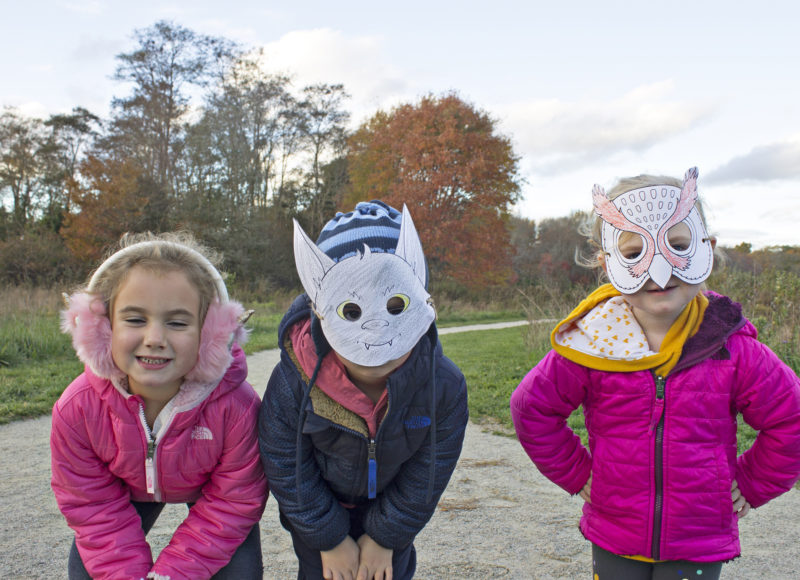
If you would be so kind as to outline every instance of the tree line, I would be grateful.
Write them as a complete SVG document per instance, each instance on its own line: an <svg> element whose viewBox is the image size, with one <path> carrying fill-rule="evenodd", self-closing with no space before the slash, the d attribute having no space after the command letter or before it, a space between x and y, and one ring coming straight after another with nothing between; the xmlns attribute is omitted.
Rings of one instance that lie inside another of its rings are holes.
<svg viewBox="0 0 800 580"><path fill-rule="evenodd" d="M454 292L479 292L496 285L541 283L553 288L595 283L595 274L575 264L575 254L591 252L577 230L586 213L535 222L511 214L522 192L519 159L509 138L499 133L496 120L455 93L432 95L377 113L350 131L349 95L342 84L322 83L296 88L290 76L266 71L263 54L226 39L199 34L173 22L161 21L133 33L134 48L117 56L113 77L128 94L113 98L107 119L81 107L40 120L6 107L0 114L0 284L53 285L76 282L125 231L187 229L225 255L225 268L241 284L283 288L297 287L292 251L292 219L297 219L312 236L339 210L348 211L357 201L379 198L398 208L407 203L417 224L435 284ZM749 270L778 261L794 263L795 251L759 254L744 246L732 249L734 265Z"/></svg>
<svg viewBox="0 0 800 580"><path fill-rule="evenodd" d="M308 232L317 232L338 210L351 208L358 200L380 198L398 207L406 203L414 215L434 271L440 279L478 288L510 279L512 251L507 230L511 207L520 197L518 159L508 138L498 133L494 119L453 93L423 96L419 101L377 113L354 131L349 130L348 94L342 84L322 83L296 88L289 76L265 71L264 55L223 38L202 35L172 22L161 21L133 33L134 49L117 55L113 78L130 92L111 101L108 119L81 107L42 120L5 107L0 118L0 283L51 284L76 280L126 231L187 229L226 255L226 269L240 281L285 286L296 285L291 247L292 219L297 219Z"/></svg>

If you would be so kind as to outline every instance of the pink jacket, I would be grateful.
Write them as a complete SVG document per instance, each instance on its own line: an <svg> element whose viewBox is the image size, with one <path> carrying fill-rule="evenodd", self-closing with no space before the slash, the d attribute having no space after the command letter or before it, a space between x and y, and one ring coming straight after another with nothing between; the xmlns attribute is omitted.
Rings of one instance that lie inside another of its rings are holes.
<svg viewBox="0 0 800 580"><path fill-rule="evenodd" d="M208 578L224 566L261 516L266 502L267 486L259 455L256 426L260 399L248 382L245 354L236 343L230 355L222 342L224 352L213 366L223 365L216 376L225 375L212 383L188 380L162 413L164 423L154 447L148 448L148 439L140 410L141 398L125 391L123 379L98 377L100 349L95 349L95 357L80 356L88 363L85 372L69 385L53 408L51 442L52 485L59 507L76 536L77 545L86 569L93 578L142 578L152 571L168 578ZM131 500L194 504L155 563ZM148 489L146 463L149 450L153 459L151 493ZM207 365L209 360L206 348L200 348ZM220 336L229 336L229 329Z"/></svg>
<svg viewBox="0 0 800 580"><path fill-rule="evenodd" d="M511 397L511 413L521 444L541 472L572 495L579 492L592 474L591 503L585 503L580 528L586 538L612 553L664 560L720 561L740 555L737 520L732 507L730 487L735 478L745 498L756 508L790 489L800 476L800 383L797 376L757 339L754 327L742 317L738 305L723 297L709 293L709 305L699 331L687 341L678 364L663 381L650 371L610 372L579 365L552 351L526 375ZM759 433L752 447L737 458L737 412ZM565 422L568 415L583 404L590 449L586 449Z"/></svg>

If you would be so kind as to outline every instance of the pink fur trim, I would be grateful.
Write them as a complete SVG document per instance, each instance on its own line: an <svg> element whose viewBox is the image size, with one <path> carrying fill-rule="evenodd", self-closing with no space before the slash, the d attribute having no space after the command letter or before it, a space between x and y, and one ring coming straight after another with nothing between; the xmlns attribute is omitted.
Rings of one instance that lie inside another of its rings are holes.
<svg viewBox="0 0 800 580"><path fill-rule="evenodd" d="M233 342L244 343L247 338L247 332L239 323L239 318L244 312L243 306L237 302L233 301L222 304L215 301L209 307L202 330L197 364L185 377L187 381L206 383L220 380L230 365L233 359L230 348Z"/></svg>
<svg viewBox="0 0 800 580"><path fill-rule="evenodd" d="M111 352L111 325L104 305L99 298L83 291L67 297L68 305L61 313L61 330L72 335L72 342L79 359L97 375L112 380L126 376L114 364ZM187 381L206 383L220 380L233 360L230 350L231 345L234 341L242 345L247 339L247 332L237 321L245 309L237 302L229 302L222 304L214 301L209 307L201 333L197 364L185 377Z"/></svg>
<svg viewBox="0 0 800 580"><path fill-rule="evenodd" d="M63 332L71 334L73 346L80 360L92 370L98 376L109 379L123 378L124 374L115 366L111 353L111 328L110 321L106 314L106 307L99 298L85 292L79 292L67 297L67 308L61 312L61 328Z"/></svg>

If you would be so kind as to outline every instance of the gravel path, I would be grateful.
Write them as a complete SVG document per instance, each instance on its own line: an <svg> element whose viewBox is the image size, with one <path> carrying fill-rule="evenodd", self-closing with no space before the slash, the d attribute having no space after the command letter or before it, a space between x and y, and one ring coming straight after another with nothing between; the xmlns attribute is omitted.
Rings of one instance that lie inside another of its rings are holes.
<svg viewBox="0 0 800 580"><path fill-rule="evenodd" d="M418 579L577 579L590 577L590 548L577 529L582 501L568 495L539 474L514 438L494 435L470 423L461 460L433 518L415 542L418 552ZM73 536L56 506L50 487L49 416L0 426L0 577L16 579L66 579L66 557ZM796 489L751 513L740 523L744 556L723 567L723 580L797 580L800 576L800 491ZM296 565L288 534L279 526L275 499L269 499L261 524L266 579L295 579ZM167 506L148 538L156 552L164 546L187 509L182 505ZM265 351L248 357L250 383L262 390L278 358L277 351ZM443 328L441 333L456 331Z"/></svg>

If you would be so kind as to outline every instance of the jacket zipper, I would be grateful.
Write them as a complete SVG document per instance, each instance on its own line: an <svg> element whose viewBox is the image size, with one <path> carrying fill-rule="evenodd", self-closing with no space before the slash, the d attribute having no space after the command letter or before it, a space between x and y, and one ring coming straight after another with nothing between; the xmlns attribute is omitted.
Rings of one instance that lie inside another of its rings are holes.
<svg viewBox="0 0 800 580"><path fill-rule="evenodd" d="M362 433L344 426L327 419L333 428L350 434L358 438L363 439L367 442L367 457L368 479L367 491L369 499L374 499L377 495L377 457L376 453L377 443L375 438L371 438L366 436Z"/></svg>
<svg viewBox="0 0 800 580"><path fill-rule="evenodd" d="M662 376L655 376L656 396L655 404L657 409L657 422L655 440L654 458L655 468L655 500L653 529L652 552L652 558L659 561L660 555L660 545L663 505L663 447L665 394L666 378Z"/></svg>
<svg viewBox="0 0 800 580"><path fill-rule="evenodd" d="M146 492L154 496L155 501L160 501L160 495L157 490L157 480L156 457L157 445L150 428L146 420L144 408L140 402L139 409L139 415L147 440L147 452L145 460Z"/></svg>
<svg viewBox="0 0 800 580"><path fill-rule="evenodd" d="M368 499L374 499L377 494L377 470L376 447L375 439L370 438L368 445Z"/></svg>

